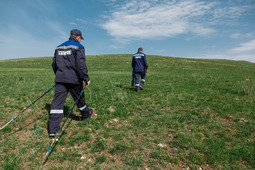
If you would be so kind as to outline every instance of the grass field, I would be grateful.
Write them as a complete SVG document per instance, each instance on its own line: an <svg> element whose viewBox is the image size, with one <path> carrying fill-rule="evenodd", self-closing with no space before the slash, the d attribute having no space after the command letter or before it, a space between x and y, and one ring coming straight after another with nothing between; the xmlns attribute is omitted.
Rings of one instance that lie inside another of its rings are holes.
<svg viewBox="0 0 255 170"><path fill-rule="evenodd" d="M255 64L241 61L190 59L148 55L149 72L146 81L144 90L137 93L131 87L131 65L132 55L101 55L87 56L87 64L92 84L85 90L87 104L96 111L90 120L82 121L76 120L80 115L76 107L74 113L68 121L64 132L49 156L43 169L202 169L255 169L255 163L255 69ZM51 103L55 91L52 90L0 132L0 159L1 169L39 169L43 162L43 157L46 153L52 141L48 136L47 129L48 116ZM52 57L43 57L0 61L0 123L1 127L54 85L54 74L51 67ZM66 114L73 103L70 94L65 104Z"/></svg>

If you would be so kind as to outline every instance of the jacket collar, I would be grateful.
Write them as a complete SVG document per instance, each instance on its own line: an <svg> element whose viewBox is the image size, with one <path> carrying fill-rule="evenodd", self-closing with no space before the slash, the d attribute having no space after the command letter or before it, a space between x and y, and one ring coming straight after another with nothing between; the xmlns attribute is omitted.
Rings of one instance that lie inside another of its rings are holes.
<svg viewBox="0 0 255 170"><path fill-rule="evenodd" d="M72 37L71 37L68 39L76 42L78 42L78 40L76 38Z"/></svg>

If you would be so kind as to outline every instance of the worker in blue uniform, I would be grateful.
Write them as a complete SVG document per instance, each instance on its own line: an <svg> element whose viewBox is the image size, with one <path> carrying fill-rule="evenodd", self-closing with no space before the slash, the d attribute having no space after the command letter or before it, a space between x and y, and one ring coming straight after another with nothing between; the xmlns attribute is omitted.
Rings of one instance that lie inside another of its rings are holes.
<svg viewBox="0 0 255 170"><path fill-rule="evenodd" d="M52 65L55 75L55 93L54 98L52 101L49 118L49 136L54 137L59 130L64 111L64 104L69 91L74 101L78 99L83 88L83 83L84 81L86 86L89 86L91 82L89 78L88 71L85 61L85 50L84 46L80 44L81 40L83 39L81 31L77 29L70 30L71 31L69 40L63 43L56 48L53 60ZM81 114L81 120L84 120L88 118L93 114L93 110L88 108L86 104L85 97L84 93L83 93L77 103L77 106Z"/></svg>
<svg viewBox="0 0 255 170"><path fill-rule="evenodd" d="M132 62L133 73L132 73L135 79L135 89L137 93L141 88L142 90L144 89L143 86L145 82L146 78L146 72L148 72L148 65L147 61L146 56L143 52L143 48L141 46L139 49L138 47L138 52L133 55ZM140 76L141 78L141 83L140 80Z"/></svg>

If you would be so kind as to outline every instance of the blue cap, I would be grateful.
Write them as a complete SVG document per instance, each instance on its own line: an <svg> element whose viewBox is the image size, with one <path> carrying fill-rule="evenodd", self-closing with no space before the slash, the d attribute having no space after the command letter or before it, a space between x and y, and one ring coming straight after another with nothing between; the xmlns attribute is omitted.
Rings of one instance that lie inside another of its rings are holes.
<svg viewBox="0 0 255 170"><path fill-rule="evenodd" d="M82 35L81 31L77 29L73 29L72 31L71 29L71 34L75 34L76 36L80 36L82 40L83 39L84 39L82 36Z"/></svg>

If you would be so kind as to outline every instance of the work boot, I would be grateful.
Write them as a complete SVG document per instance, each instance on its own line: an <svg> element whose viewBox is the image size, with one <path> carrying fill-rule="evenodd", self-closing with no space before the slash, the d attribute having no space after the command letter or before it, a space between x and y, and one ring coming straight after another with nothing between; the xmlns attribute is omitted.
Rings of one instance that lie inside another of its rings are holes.
<svg viewBox="0 0 255 170"><path fill-rule="evenodd" d="M55 135L60 135L61 130L59 130L59 131L55 133L56 132L50 132L49 135L50 138L55 138L57 136Z"/></svg>
<svg viewBox="0 0 255 170"><path fill-rule="evenodd" d="M136 86L136 91L137 93L140 89L140 87L138 86Z"/></svg>
<svg viewBox="0 0 255 170"><path fill-rule="evenodd" d="M90 118L93 113L93 109L89 109L84 113L86 114L82 114L81 120L85 120L89 118L89 116Z"/></svg>
<svg viewBox="0 0 255 170"><path fill-rule="evenodd" d="M144 80L142 81L141 82L139 86L142 90L144 89L143 86L145 82Z"/></svg>
<svg viewBox="0 0 255 170"><path fill-rule="evenodd" d="M50 133L49 136L51 138L55 138L56 134L57 133Z"/></svg>

